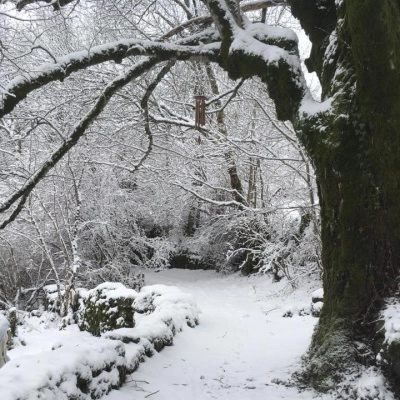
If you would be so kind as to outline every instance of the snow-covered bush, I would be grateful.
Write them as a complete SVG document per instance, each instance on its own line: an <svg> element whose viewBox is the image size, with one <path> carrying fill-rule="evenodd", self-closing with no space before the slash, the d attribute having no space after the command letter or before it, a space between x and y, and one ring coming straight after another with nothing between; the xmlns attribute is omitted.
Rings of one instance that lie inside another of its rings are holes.
<svg viewBox="0 0 400 400"><path fill-rule="evenodd" d="M323 288L322 288L315 290L312 294L311 312L314 317L319 317L323 306L323 299L324 293Z"/></svg>
<svg viewBox="0 0 400 400"><path fill-rule="evenodd" d="M77 317L79 328L89 332L96 336L100 336L101 333L112 330L124 327L134 327L134 320L133 316L134 312L133 301L137 296L137 292L133 289L129 289L120 283L116 283L106 282L89 291L85 292L82 299L80 308L77 313Z"/></svg>

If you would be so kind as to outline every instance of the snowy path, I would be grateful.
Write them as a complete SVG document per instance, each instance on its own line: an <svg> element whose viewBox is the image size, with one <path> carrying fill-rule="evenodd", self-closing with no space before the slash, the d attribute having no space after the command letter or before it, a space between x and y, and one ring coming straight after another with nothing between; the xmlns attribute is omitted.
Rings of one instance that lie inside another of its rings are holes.
<svg viewBox="0 0 400 400"><path fill-rule="evenodd" d="M330 399L330 396L321 396L311 392L300 393L294 388L287 388L281 384L274 383L275 379L286 380L297 367L301 356L307 349L316 319L310 316L287 318L282 318L282 313L293 304L300 306L309 304L312 292L316 287L311 284L305 289L283 296L272 295L281 288L280 284L271 284L268 278L253 277L247 278L238 276L222 277L210 271L185 271L171 270L163 272L147 274L147 284L160 283L177 286L186 292L192 293L201 311L200 318L200 325L194 329L187 328L175 337L174 346L165 349L141 365L131 377L134 381L128 382L121 390L111 392L105 399L110 400L126 400L150 398L152 400L197 400L220 399L226 400L309 399Z"/></svg>

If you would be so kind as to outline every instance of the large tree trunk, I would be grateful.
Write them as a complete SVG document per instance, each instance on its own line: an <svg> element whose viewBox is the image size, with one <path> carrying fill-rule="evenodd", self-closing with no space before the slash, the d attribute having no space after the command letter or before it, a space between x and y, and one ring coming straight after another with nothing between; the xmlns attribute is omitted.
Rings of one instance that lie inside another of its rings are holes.
<svg viewBox="0 0 400 400"><path fill-rule="evenodd" d="M315 123L300 127L300 136L313 161L316 172L321 210L322 252L324 271L324 307L310 347L306 377L319 390L327 389L350 369L357 368L357 362L371 362L375 357L369 352L374 334L374 322L386 298L394 293L400 265L400 102L400 12L397 0L344 0L336 11L334 0L313 1L292 0L292 9L311 38L314 47L307 65L317 72L322 84L324 97L334 97L332 111L323 121L315 119ZM335 25L333 36L328 34Z"/></svg>

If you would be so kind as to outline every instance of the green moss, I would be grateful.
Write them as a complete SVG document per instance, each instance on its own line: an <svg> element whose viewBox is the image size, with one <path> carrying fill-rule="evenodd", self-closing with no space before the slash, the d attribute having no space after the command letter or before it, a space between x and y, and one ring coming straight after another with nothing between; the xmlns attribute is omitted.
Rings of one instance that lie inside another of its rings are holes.
<svg viewBox="0 0 400 400"><path fill-rule="evenodd" d="M134 327L134 316L133 299L130 297L126 298L121 296L116 298L114 297L108 296L108 290L103 288L99 289L93 289L89 295L84 301L80 311L79 309L78 325L81 330L87 331L96 336L100 336L102 333L124 327Z"/></svg>
<svg viewBox="0 0 400 400"><path fill-rule="evenodd" d="M310 386L321 392L328 392L329 390L336 389L337 385L343 378L347 374L353 371L355 367L351 355L354 355L355 351L344 322L338 319L327 319L324 324L320 324L316 329L313 336L313 344L309 350L308 354L303 358L303 368L293 376L301 385Z"/></svg>
<svg viewBox="0 0 400 400"><path fill-rule="evenodd" d="M243 50L231 51L225 61L224 67L231 79L245 78L255 76L260 77L263 82L267 84L269 94L271 98L275 103L277 116L279 120L293 120L303 96L302 88L297 83L297 72L287 63L281 59L276 63L269 63L261 57L246 53Z"/></svg>

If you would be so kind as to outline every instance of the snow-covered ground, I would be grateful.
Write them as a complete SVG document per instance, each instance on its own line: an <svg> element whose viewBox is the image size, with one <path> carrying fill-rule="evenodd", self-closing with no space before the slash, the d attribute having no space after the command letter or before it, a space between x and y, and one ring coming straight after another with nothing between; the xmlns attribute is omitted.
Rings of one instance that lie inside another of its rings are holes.
<svg viewBox="0 0 400 400"><path fill-rule="evenodd" d="M112 391L104 398L108 400L128 400L149 398L153 400L198 400L219 399L223 400L308 399L332 399L327 395L322 395L309 391L299 393L295 387L286 387L284 383L299 366L300 358L306 351L317 319L309 315L300 317L295 310L310 306L312 293L319 285L312 281L294 292L284 289L287 283L272 283L268 277L253 276L248 278L239 275L221 276L212 271L169 270L156 273L152 272L146 273L146 285L159 283L175 286L193 295L200 310L200 325L193 329L187 328L175 337L174 346L166 348L141 365L138 370L128 378L129 382L119 390ZM293 312L293 318L283 318L282 315L289 310Z"/></svg>
<svg viewBox="0 0 400 400"><path fill-rule="evenodd" d="M299 369L301 356L306 352L317 319L309 314L312 297L316 297L319 282L303 281L300 288L292 291L286 282L274 283L266 276L244 277L238 274L225 276L209 271L167 270L159 273L148 271L146 275L146 285L155 285L142 290L135 299L138 304L154 291L159 294L154 299L155 310L149 314L138 314L136 328L123 328L104 333L102 338L93 337L87 332L80 332L76 324L59 330L60 319L51 313L29 318L19 329L16 347L8 353L11 360L0 371L0 400L34 399L57 400L71 398L90 399L92 394L79 392L79 397L74 397L77 392L77 376L90 378L88 386L96 396L107 392L113 381L118 381L117 366L127 365L145 352L143 346L150 343L150 336L168 331L168 327L177 332L173 345L145 360L133 374L129 375L125 385L102 398L106 400L150 399L155 400L247 400L285 399L290 400L313 399L332 400L340 397L341 387L335 395L320 394L310 390L300 392L297 388L288 384L293 372ZM349 377L348 388L352 397L361 400L394 400L394 396L385 388L385 381L377 369L372 367L363 371L356 377ZM108 339L109 335L115 336L122 332L131 336L141 336L141 341L124 345L121 341ZM188 318L197 319L197 306L200 311L200 325L190 329L186 324Z"/></svg>

